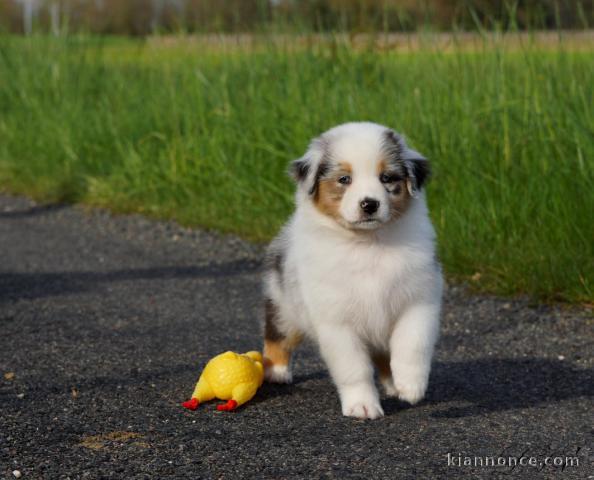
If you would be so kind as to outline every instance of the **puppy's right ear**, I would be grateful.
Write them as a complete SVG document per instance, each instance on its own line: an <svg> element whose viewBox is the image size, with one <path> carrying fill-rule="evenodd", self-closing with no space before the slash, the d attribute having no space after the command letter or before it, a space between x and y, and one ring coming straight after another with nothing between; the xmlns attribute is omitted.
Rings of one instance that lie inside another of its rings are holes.
<svg viewBox="0 0 594 480"><path fill-rule="evenodd" d="M293 161L290 165L289 170L289 174L296 182L300 183L305 181L309 173L311 166L311 162L307 155L305 156Z"/></svg>
<svg viewBox="0 0 594 480"><path fill-rule="evenodd" d="M315 193L320 178L323 174L325 170L325 162L322 160L325 158L327 149L326 143L321 137L315 139L311 142L307 151L304 156L292 162L289 168L289 175L297 182L298 186L306 191L311 195Z"/></svg>

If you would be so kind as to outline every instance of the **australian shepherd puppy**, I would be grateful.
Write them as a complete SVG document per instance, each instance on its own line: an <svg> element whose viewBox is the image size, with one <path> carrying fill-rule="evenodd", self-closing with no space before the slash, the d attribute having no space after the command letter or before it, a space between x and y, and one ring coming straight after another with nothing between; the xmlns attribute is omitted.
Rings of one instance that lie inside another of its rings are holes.
<svg viewBox="0 0 594 480"><path fill-rule="evenodd" d="M389 128L373 123L347 123L331 129L312 141L305 155L291 164L290 171L297 183L295 212L268 249L265 279L265 315L264 352L267 380L271 382L291 383L290 356L303 337L311 337L317 344L337 388L344 416L373 419L384 415L374 381L374 365L387 395L394 396L413 404L421 400L426 391L434 346L438 336L443 280L435 252L435 233L429 218L423 187L429 173L428 160L407 146L403 138Z"/></svg>

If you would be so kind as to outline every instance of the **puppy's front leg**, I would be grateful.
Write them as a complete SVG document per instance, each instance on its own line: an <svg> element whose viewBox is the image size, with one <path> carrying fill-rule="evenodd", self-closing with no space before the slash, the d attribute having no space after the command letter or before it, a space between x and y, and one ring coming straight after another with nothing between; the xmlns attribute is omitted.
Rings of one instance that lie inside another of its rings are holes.
<svg viewBox="0 0 594 480"><path fill-rule="evenodd" d="M401 316L397 322L390 340L391 359L390 364L397 393L399 398L412 404L416 403L422 399L425 393L427 386L434 346L438 336L440 304L420 304L409 307Z"/></svg>
<svg viewBox="0 0 594 480"><path fill-rule="evenodd" d="M343 415L366 419L374 419L384 415L381 407L377 390L374 383L373 374L373 369L369 355L364 345L356 335L348 326L331 324L318 326L317 333L321 354L326 363L338 390L341 402Z"/></svg>

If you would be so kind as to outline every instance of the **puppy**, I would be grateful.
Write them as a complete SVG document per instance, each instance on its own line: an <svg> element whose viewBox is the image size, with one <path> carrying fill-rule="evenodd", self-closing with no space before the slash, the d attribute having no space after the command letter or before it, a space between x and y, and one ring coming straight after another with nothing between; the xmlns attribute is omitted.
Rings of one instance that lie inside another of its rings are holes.
<svg viewBox="0 0 594 480"><path fill-rule="evenodd" d="M435 233L429 218L423 187L429 174L429 164L425 158L407 146L403 138L387 127L372 123L347 123L331 129L312 141L305 155L291 164L290 171L297 184L295 212L269 247L266 258L264 352L266 379L271 382L287 383L292 381L290 354L305 336L316 341L338 391L344 416L373 419L384 415L374 381L374 364L387 395L394 396L413 404L421 400L426 391L434 346L438 336L443 280L435 252Z"/></svg>

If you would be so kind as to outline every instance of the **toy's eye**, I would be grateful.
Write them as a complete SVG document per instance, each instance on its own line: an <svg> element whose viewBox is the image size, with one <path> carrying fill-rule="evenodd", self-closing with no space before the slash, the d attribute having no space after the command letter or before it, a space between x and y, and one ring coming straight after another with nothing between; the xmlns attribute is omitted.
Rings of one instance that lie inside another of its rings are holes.
<svg viewBox="0 0 594 480"><path fill-rule="evenodd" d="M379 178L381 183L387 184L385 183L391 183L395 181L396 179L395 177L390 175L386 173L382 173Z"/></svg>
<svg viewBox="0 0 594 480"><path fill-rule="evenodd" d="M345 175L346 176L342 176L338 179L338 183L345 185L351 184L352 180L351 176Z"/></svg>

